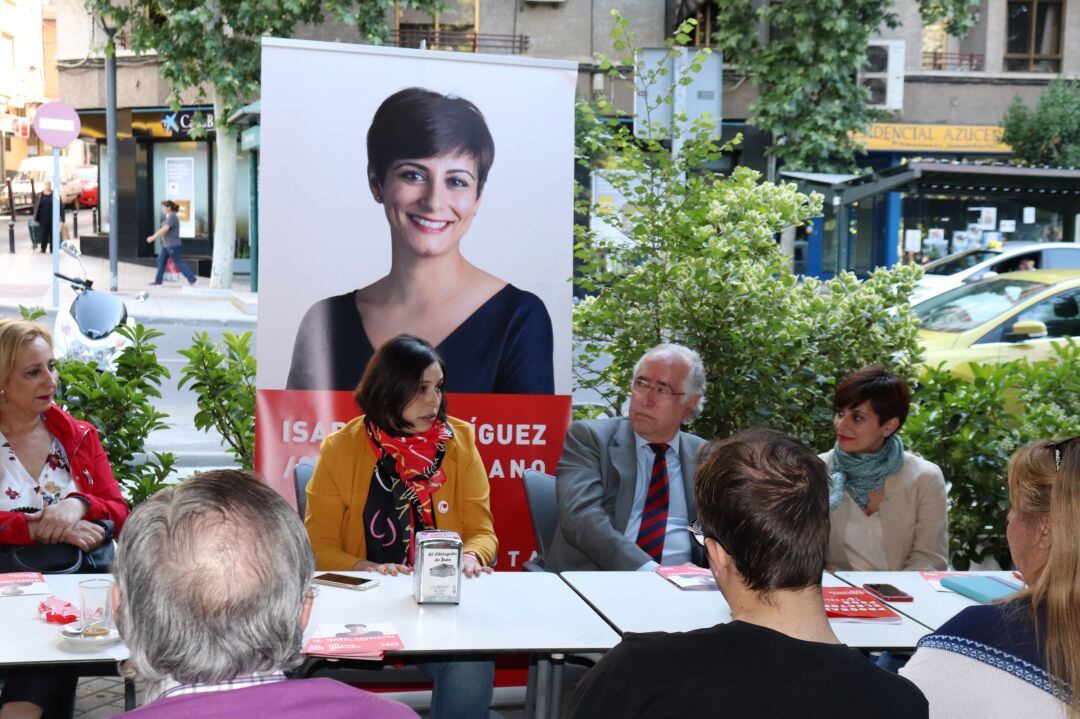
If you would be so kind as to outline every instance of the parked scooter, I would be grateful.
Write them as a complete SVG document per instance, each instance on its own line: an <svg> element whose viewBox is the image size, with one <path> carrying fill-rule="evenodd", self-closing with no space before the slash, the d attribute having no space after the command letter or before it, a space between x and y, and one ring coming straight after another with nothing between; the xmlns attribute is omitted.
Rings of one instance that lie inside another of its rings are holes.
<svg viewBox="0 0 1080 719"><path fill-rule="evenodd" d="M55 272L56 277L72 285L76 293L76 297L69 308L58 310L53 333L55 358L69 357L83 361L96 363L99 369L115 371L117 358L130 341L117 331L122 325L134 325L123 301L116 295L94 289L81 260L81 251L70 241L63 241L60 251L78 260L83 276L78 279ZM146 300L146 293L138 293L136 300Z"/></svg>

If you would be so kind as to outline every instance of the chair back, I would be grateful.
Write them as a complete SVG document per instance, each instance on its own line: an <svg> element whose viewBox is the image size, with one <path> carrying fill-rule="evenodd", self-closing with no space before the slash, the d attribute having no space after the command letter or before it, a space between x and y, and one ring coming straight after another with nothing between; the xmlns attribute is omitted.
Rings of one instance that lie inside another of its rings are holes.
<svg viewBox="0 0 1080 719"><path fill-rule="evenodd" d="M306 462L300 461L294 467L293 473L297 510L301 519L305 519L306 515L306 488L313 474L314 466Z"/></svg>
<svg viewBox="0 0 1080 719"><path fill-rule="evenodd" d="M551 545L558 519L555 480L554 476L530 469L524 472L524 485L534 531L534 538L538 555L542 557Z"/></svg>

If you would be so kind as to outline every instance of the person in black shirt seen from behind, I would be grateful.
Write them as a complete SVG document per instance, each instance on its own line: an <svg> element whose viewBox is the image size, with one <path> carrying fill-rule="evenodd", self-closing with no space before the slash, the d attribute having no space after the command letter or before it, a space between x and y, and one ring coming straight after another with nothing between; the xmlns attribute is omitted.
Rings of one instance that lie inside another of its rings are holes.
<svg viewBox="0 0 1080 719"><path fill-rule="evenodd" d="M927 701L912 683L875 666L860 653L839 643L824 612L821 581L829 539L828 475L824 463L804 444L772 430L754 429L711 442L703 448L695 478L699 521L691 530L704 546L713 575L732 610L733 622L684 633L625 634L622 641L585 677L574 696L571 718L630 717L650 719L710 715L763 719L808 716L872 716L876 719L916 719L928 717Z"/></svg>

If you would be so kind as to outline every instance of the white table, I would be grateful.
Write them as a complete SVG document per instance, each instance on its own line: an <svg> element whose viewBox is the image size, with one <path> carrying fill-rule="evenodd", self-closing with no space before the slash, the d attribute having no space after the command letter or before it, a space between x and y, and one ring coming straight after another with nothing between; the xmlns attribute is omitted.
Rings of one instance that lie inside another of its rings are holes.
<svg viewBox="0 0 1080 719"><path fill-rule="evenodd" d="M546 573L498 572L462 581L462 602L458 605L418 605L412 597L412 576L378 576L379 586L363 592L320 585L305 635L305 641L321 623L391 622L403 640L403 654L446 653L528 653L538 657L537 670L529 675L537 717L556 716L561 688L561 664L564 653L606 651L620 642L619 635L556 575ZM69 650L56 633L58 626L38 619L37 606L48 595L30 595L18 597L0 597L0 614L6 637L0 644L0 665L45 663L68 664L118 661L129 655L122 643L90 652ZM49 575L45 578L54 595L78 605L78 581L110 575ZM347 573L375 577L369 573Z"/></svg>
<svg viewBox="0 0 1080 719"><path fill-rule="evenodd" d="M720 592L682 590L653 572L563 572L561 576L599 613L620 633L661 631L672 632L694 630L732 621L731 611ZM841 641L851 647L869 649L911 649L929 629L901 613L901 622L897 624L880 624L831 622L833 630ZM823 577L823 586L849 586L826 572Z"/></svg>
<svg viewBox="0 0 1080 719"><path fill-rule="evenodd" d="M912 596L913 600L909 602L885 602L893 609L934 630L938 628L966 607L979 605L978 602L953 592L938 592L916 571L897 571L895 572L837 572L835 576L850 585L860 587L868 583L881 583L890 584ZM1021 583L1011 572L998 571L996 572L954 572L960 574L995 576L1017 584Z"/></svg>
<svg viewBox="0 0 1080 719"><path fill-rule="evenodd" d="M127 648L120 642L93 650L75 649L56 634L61 625L46 622L38 617L38 605L50 595L0 596L0 616L5 637L0 643L0 666L46 664L80 667L94 674L98 673L87 665L108 664L111 671L101 671L107 675L116 674L116 663L128 657ZM110 574L75 574L71 575L46 575L45 580L54 595L77 606L79 599L78 582L90 579L112 579ZM128 711L135 708L135 686L131 680L125 680L125 704Z"/></svg>
<svg viewBox="0 0 1080 719"><path fill-rule="evenodd" d="M103 662L114 662L127 658L128 652L121 642L91 651L73 649L56 634L61 625L46 622L38 617L38 606L49 595L27 595L14 597L0 597L0 612L5 638L0 643L0 665L54 664L73 664ZM75 575L46 575L45 580L53 594L78 607L78 582L90 579L112 579L108 574L97 575L79 574Z"/></svg>
<svg viewBox="0 0 1080 719"><path fill-rule="evenodd" d="M567 653L605 651L616 645L621 637L555 574L527 572L497 572L462 581L462 597L460 605L418 605L413 598L412 576L377 576L380 586L362 591L320 585L305 636L305 641L319 624L391 622L403 641L402 654L443 653L529 653L539 657L535 679L530 671L530 692L535 698L535 715L552 717L558 713L563 655ZM344 572L369 577L375 574Z"/></svg>

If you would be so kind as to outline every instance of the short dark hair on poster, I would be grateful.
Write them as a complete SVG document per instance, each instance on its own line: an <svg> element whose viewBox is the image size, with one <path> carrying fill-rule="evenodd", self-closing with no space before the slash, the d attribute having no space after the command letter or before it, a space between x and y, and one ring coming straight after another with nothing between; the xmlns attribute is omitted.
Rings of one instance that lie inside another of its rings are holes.
<svg viewBox="0 0 1080 719"><path fill-rule="evenodd" d="M426 158L457 153L471 157L477 164L477 195L483 190L495 153L494 142L482 112L471 101L421 88L411 87L397 92L385 99L375 113L367 134L368 170L379 184L383 182L391 165L398 160Z"/></svg>
<svg viewBox="0 0 1080 719"><path fill-rule="evenodd" d="M695 478L695 494L699 519L706 537L716 540L732 558L734 565L749 589L766 595L776 590L794 590L820 585L827 554L830 529L828 491L829 480L826 465L814 452L796 439L770 429L749 429L723 439L714 439L702 448Z"/></svg>
<svg viewBox="0 0 1080 719"><path fill-rule="evenodd" d="M906 380L878 365L863 368L847 376L837 388L834 403L834 411L847 410L869 401L881 424L895 418L899 419L899 427L903 426L909 411L911 399L911 393Z"/></svg>
<svg viewBox="0 0 1080 719"><path fill-rule="evenodd" d="M403 411L417 393L425 370L433 364L439 364L445 378L446 365L431 344L413 335L403 334L386 341L372 356L354 393L354 399L367 418L380 428L390 433L402 433L407 431ZM443 395L437 414L439 420L446 421L446 401Z"/></svg>

